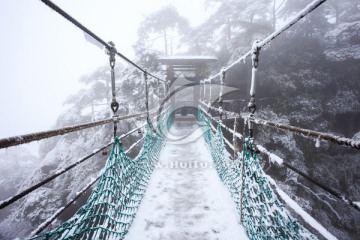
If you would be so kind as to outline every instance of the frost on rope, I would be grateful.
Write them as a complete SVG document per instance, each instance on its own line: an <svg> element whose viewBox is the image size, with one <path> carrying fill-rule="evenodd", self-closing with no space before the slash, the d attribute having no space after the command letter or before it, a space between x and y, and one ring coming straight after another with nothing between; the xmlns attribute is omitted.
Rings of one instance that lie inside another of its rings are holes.
<svg viewBox="0 0 360 240"><path fill-rule="evenodd" d="M283 163L283 159L276 155L272 153L271 153L266 149L262 146L261 145L257 145L258 149L260 152L265 154L269 156L269 161L272 163L276 162L277 164L282 165Z"/></svg>
<svg viewBox="0 0 360 240"><path fill-rule="evenodd" d="M209 119L207 119L200 113L199 119L208 123L204 136L211 152L214 163L220 177L223 182L228 188L235 202L238 211L242 218L242 225L246 228L247 234L250 239L318 239L294 219L278 199L276 194L273 191L268 180L259 163L256 154L247 149L241 154L237 160L232 161L224 156L225 151L221 127L219 126L214 137L211 133ZM244 161L244 166L239 165Z"/></svg>

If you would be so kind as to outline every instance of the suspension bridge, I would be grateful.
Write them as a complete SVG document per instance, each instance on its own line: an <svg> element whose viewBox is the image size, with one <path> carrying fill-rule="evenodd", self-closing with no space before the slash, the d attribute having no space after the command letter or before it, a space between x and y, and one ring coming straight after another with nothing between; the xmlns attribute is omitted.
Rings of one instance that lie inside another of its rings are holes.
<svg viewBox="0 0 360 240"><path fill-rule="evenodd" d="M201 86L193 100L194 116L187 125L176 119L176 105L173 97L177 91L171 91L172 76L165 80L135 63L116 50L114 42L107 43L49 0L41 1L75 25L106 48L110 64L112 101L110 106L113 113L112 118L47 131L0 139L0 148L6 148L107 124L113 124L113 140L86 156L65 167L32 186L0 202L0 209L5 208L86 161L107 148L112 147L103 170L82 189L75 194L70 201L47 218L47 220L32 231L28 238L33 239L232 239L315 239L319 236L328 239L337 239L279 188L274 180L262 170L259 159L266 154L269 159L287 167L356 210L360 211L359 204L343 195L325 184L315 180L256 142L254 128L256 124L289 132L318 141L325 141L359 150L360 142L351 139L261 119L256 116L255 84L261 49L327 0L314 0L282 27L261 41L256 41L248 52L230 65L222 68L220 72L200 81ZM116 56L122 58L142 73L145 84L145 112L119 116L118 112L119 106L116 97L114 66ZM226 81L226 73L248 57L252 58L252 73L250 93L249 110L248 114L231 112L223 108L223 88ZM70 219L53 229L48 229L49 225L81 196L96 184L86 203ZM164 98L156 108L149 108L148 81L150 77L164 84ZM144 123L124 134L119 135L117 125L119 121L145 118ZM125 150L121 140L145 128L145 135ZM220 78L220 89L216 108L212 102L212 82ZM139 143L144 143L136 159L131 159L126 155ZM289 207L311 227L310 231L289 213ZM234 123L232 128L224 124L224 115L229 116ZM244 122L247 131L240 133L240 121ZM232 139L224 138L223 130L231 135ZM189 68L187 64L176 66L180 68ZM184 87L194 87L190 84Z"/></svg>

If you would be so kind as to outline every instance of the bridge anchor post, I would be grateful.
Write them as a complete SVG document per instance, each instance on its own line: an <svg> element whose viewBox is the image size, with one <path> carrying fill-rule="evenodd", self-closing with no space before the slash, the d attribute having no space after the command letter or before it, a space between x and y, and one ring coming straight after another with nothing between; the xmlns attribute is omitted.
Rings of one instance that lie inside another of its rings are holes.
<svg viewBox="0 0 360 240"><path fill-rule="evenodd" d="M119 106L119 104L116 99L116 95L115 78L115 73L114 69L115 65L115 55L117 51L115 47L115 44L111 41L110 40L109 45L110 46L107 50L107 54L109 55L109 59L111 70L111 76L112 96L112 101L110 106L113 112L113 116L114 118L117 117L117 113ZM117 125L118 121L114 121L114 138L116 137L117 129Z"/></svg>

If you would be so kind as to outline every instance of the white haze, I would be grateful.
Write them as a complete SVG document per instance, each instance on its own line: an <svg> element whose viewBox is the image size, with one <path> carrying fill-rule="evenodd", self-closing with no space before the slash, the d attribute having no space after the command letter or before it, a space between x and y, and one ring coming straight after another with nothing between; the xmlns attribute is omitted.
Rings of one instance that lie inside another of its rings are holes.
<svg viewBox="0 0 360 240"><path fill-rule="evenodd" d="M78 80L83 74L90 73L98 67L109 63L105 52L86 41L82 32L40 1L34 0L14 0L12 1L0 1L0 29L1 33L0 44L1 51L0 62L0 109L1 113L0 124L0 138L46 130L53 126L58 116L64 108L63 103L67 96L77 91L81 86ZM189 19L193 26L201 23L205 18L204 0L153 0L149 1L141 0L124 1L110 0L81 0L73 1L60 0L54 2L104 40L115 42L117 49L130 58L134 56L132 45L136 43L138 26L146 15L170 3L177 7L180 14ZM24 145L32 151L32 153L37 155L38 143Z"/></svg>

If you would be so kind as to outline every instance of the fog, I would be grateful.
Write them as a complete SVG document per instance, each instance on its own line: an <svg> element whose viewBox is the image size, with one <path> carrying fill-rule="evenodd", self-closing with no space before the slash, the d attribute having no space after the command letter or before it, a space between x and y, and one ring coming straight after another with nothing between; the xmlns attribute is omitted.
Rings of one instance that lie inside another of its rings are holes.
<svg viewBox="0 0 360 240"><path fill-rule="evenodd" d="M40 1L17 0L15 1L0 1L0 27L2 34L0 41L1 54L0 59L0 109L1 113L0 126L0 138L46 130L53 126L58 116L64 108L63 103L67 96L77 91L81 86L78 80L83 74L87 74L108 63L108 59L104 51L86 41L83 32L48 7ZM116 45L118 51L131 58L135 55L132 48L137 38L137 29L145 16L167 4L172 4L178 8L179 13L189 19L193 26L202 22L205 17L204 1L178 0L156 0L148 1L138 0L122 2L113 0L99 1L92 0L68 1L61 0L54 2L96 34L106 41L113 41ZM33 154L37 154L37 143L23 145L31 150ZM186 7L191 3L191 8Z"/></svg>

